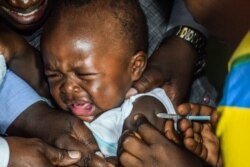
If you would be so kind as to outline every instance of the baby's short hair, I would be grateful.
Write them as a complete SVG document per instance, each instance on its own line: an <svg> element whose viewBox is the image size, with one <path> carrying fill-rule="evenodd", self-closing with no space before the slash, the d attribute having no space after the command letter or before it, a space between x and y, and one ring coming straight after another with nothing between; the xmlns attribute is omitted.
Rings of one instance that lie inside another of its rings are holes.
<svg viewBox="0 0 250 167"><path fill-rule="evenodd" d="M80 9L78 14L83 13L85 16L85 18L79 17L76 19L83 19L90 18L87 16L98 15L103 19L105 19L105 16L103 16L103 13L108 13L112 18L114 20L119 24L120 28L119 34L125 40L128 42L133 52L142 51L147 52L148 38L148 31L145 16L139 4L138 0L59 0L57 7L53 12L49 18L48 23L45 27L46 31L50 31L50 29L56 26L57 22L58 16L66 14L68 12L63 12L67 9Z"/></svg>

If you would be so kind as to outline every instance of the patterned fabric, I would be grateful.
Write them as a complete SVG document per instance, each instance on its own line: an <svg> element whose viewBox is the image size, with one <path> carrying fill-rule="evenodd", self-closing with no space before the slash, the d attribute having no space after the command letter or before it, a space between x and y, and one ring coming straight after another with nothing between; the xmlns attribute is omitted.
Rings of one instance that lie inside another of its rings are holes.
<svg viewBox="0 0 250 167"><path fill-rule="evenodd" d="M24 37L29 44L35 48L39 50L40 50L40 39L43 28L41 28L39 29L30 36L24 36Z"/></svg>
<svg viewBox="0 0 250 167"><path fill-rule="evenodd" d="M143 10L147 20L148 32L149 32L148 37L149 37L148 42L149 42L148 47L148 55L151 56L153 52L163 39L167 31L168 23L168 21L165 16L166 15L160 7L158 2L157 4L155 0L139 0L141 7Z"/></svg>
<svg viewBox="0 0 250 167"><path fill-rule="evenodd" d="M221 144L225 167L249 167L249 157L250 143L249 145L250 137L250 124L249 126L250 118L250 59L250 31L249 31L237 49L229 62L229 73L227 77L224 89L224 94L217 111L221 114L221 116L217 129L217 134L221 139Z"/></svg>

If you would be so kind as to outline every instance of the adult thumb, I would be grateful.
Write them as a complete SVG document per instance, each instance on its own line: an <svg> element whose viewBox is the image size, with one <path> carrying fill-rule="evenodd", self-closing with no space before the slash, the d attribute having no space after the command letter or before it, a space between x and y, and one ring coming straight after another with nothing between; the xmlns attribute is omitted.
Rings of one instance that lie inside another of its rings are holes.
<svg viewBox="0 0 250 167"><path fill-rule="evenodd" d="M79 151L68 151L55 148L49 146L49 147L46 151L46 155L49 161L55 166L69 166L74 164L78 162L81 158L81 152Z"/></svg>
<svg viewBox="0 0 250 167"><path fill-rule="evenodd" d="M140 93L146 92L152 90L153 88L160 87L164 82L164 77L163 77L161 72L158 70L150 66L148 66L144 72L141 78L133 84L133 87Z"/></svg>

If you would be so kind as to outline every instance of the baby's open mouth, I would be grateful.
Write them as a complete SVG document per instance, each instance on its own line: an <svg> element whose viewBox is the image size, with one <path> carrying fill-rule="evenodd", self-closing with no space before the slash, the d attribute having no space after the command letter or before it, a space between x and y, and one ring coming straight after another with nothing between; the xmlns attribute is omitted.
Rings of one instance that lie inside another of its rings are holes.
<svg viewBox="0 0 250 167"><path fill-rule="evenodd" d="M89 116L93 115L95 109L95 105L94 107L93 103L87 102L74 102L70 103L69 107L73 114L77 116Z"/></svg>

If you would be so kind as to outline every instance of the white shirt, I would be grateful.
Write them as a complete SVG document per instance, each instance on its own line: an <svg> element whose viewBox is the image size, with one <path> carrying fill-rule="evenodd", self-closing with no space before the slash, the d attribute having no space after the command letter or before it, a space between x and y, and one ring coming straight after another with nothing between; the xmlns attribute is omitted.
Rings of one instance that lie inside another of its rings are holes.
<svg viewBox="0 0 250 167"><path fill-rule="evenodd" d="M166 95L164 90L160 88L157 88L149 92L138 94L127 99L124 102L121 106L107 111L103 113L97 118L94 121L90 122L84 122L92 132L102 153L107 157L112 156L116 156L118 144L118 141L122 133L123 125L125 120L130 114L132 110L134 101L138 98L142 96L152 96L158 100L163 104L166 109L167 112L171 114L175 114L175 110L170 100Z"/></svg>
<svg viewBox="0 0 250 167"><path fill-rule="evenodd" d="M7 167L8 165L10 153L8 144L6 140L4 138L0 137L0 167Z"/></svg>
<svg viewBox="0 0 250 167"><path fill-rule="evenodd" d="M4 56L1 54L0 55L0 86L3 81L6 73L6 64Z"/></svg>

